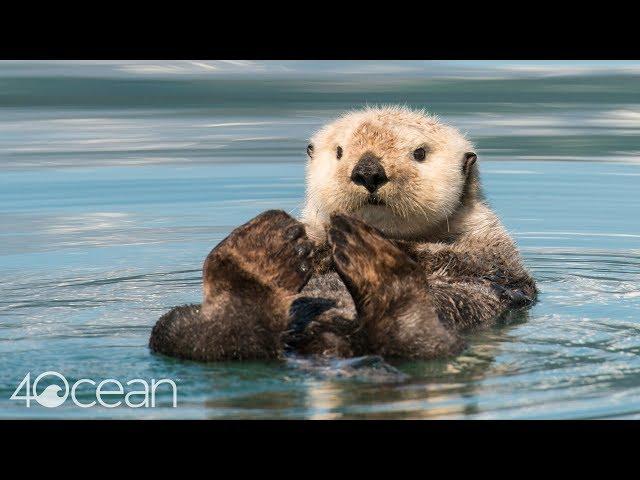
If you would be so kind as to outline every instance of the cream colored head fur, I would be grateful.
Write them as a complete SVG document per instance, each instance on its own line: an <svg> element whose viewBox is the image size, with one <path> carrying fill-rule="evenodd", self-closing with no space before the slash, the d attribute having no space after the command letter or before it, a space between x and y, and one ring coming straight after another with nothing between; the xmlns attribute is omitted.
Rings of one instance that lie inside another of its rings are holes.
<svg viewBox="0 0 640 480"><path fill-rule="evenodd" d="M422 239L444 222L459 208L465 181L464 165L466 153L474 150L473 145L456 129L440 122L436 117L403 107L382 107L349 112L323 127L310 139L312 148L307 168L307 201L302 217L311 238L321 242L331 212L341 212L353 215L378 228L391 238L406 239ZM371 204L369 191L351 180L351 173L357 162L366 153L372 153L379 159L389 180L375 192L384 205ZM423 161L414 159L414 151L422 147L427 152ZM337 158L338 146L341 150L341 158Z"/></svg>

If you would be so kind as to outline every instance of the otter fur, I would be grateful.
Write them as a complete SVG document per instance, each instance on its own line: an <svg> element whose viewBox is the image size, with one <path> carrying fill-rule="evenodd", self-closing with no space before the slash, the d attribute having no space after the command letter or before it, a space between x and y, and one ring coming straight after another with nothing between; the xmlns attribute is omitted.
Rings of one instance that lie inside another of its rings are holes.
<svg viewBox="0 0 640 480"><path fill-rule="evenodd" d="M373 354L391 357L428 359L458 354L465 346L460 332L491 324L511 310L531 306L537 296L536 284L522 263L517 247L482 195L474 146L457 130L422 112L400 107L384 107L350 112L317 131L307 149L308 156L306 205L300 222L282 211L268 210L235 230L209 253L203 265L203 304L176 307L159 319L150 335L151 350L180 358L204 361L281 358L288 351L304 354L344 357Z"/></svg>

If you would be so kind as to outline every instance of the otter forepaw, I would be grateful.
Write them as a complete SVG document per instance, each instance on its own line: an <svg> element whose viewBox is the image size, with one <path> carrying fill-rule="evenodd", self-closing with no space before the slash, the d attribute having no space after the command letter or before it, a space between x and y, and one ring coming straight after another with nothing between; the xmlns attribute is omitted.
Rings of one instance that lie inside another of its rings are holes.
<svg viewBox="0 0 640 480"><path fill-rule="evenodd" d="M217 255L228 256L234 260L238 268L248 273L265 285L273 285L291 293L296 293L301 290L310 278L312 271L311 259L313 251L313 244L307 237L304 226L285 212L280 210L269 210L259 215L249 222L237 228L215 249Z"/></svg>
<svg viewBox="0 0 640 480"><path fill-rule="evenodd" d="M417 264L375 229L356 219L339 214L331 216L331 225L328 232L328 237L332 250L335 267L351 294L360 314L365 314L383 311L392 299L401 295L416 286L412 283L424 281Z"/></svg>
<svg viewBox="0 0 640 480"><path fill-rule="evenodd" d="M426 277L417 263L373 228L358 220L341 215L331 217L331 226L328 233L336 269L352 296L358 313L358 319L364 328L369 351L383 355L413 358L430 358L458 351L462 345L459 339L441 324L435 309Z"/></svg>

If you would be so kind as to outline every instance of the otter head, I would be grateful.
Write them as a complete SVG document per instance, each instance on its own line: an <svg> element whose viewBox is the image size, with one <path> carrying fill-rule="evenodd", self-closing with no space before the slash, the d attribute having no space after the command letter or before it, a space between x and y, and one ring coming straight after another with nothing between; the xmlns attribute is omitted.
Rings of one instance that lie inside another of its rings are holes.
<svg viewBox="0 0 640 480"><path fill-rule="evenodd" d="M307 150L308 157L307 178L307 202L303 214L310 236L321 241L330 215L335 212L350 214L378 228L390 238L405 239L424 238L450 218L461 206L470 182L475 175L475 155L472 144L457 130L438 121L435 117L405 108L387 107L350 112L325 126L313 136Z"/></svg>

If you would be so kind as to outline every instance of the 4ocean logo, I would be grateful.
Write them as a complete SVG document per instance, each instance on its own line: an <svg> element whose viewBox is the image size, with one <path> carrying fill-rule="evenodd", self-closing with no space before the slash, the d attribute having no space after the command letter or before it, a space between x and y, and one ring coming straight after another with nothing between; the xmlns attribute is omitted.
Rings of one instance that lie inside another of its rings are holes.
<svg viewBox="0 0 640 480"><path fill-rule="evenodd" d="M31 386L31 374L29 371L12 395L9 399L16 400L26 400L26 406L30 407L31 400L35 400L41 405L48 408L54 408L63 404L69 396L69 384L64 376L57 372L52 371L48 371L39 375ZM47 386L38 395L37 391L40 380L49 376L55 377L64 384L64 389L63 396L58 395L63 389L58 383L54 383ZM23 388L26 389L26 395L20 397L19 393Z"/></svg>
<svg viewBox="0 0 640 480"><path fill-rule="evenodd" d="M45 408L54 408L62 406L70 397L75 405L82 408L89 408L98 405L107 408L126 406L130 408L151 408L156 407L156 394L160 386L167 385L172 400L171 404L172 408L177 408L177 384L171 379L153 379L149 382L143 379L133 379L123 383L115 379L106 379L99 382L87 378L79 379L71 385L62 373L54 371L47 371L40 374L31 383L31 372L27 373L9 399L25 401L25 407L30 408L33 400ZM80 401L79 396L86 401ZM127 390L131 387L138 388Z"/></svg>

